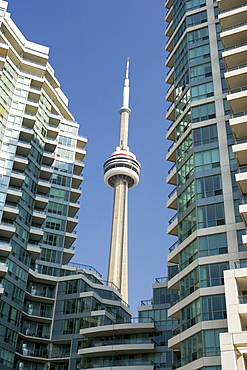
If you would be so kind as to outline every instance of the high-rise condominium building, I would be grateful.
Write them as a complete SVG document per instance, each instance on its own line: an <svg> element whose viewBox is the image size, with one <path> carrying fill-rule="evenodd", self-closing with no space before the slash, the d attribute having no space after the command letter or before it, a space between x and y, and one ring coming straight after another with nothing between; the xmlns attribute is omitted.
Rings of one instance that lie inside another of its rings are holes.
<svg viewBox="0 0 247 370"><path fill-rule="evenodd" d="M225 50L222 54L227 68L225 76L229 89L229 93L227 97L232 113L230 124L235 140L233 147L233 151L238 165L238 170L235 177L243 198L239 207L239 211L246 225L247 221L247 209L246 205L247 183L247 157L246 153L247 122L246 118L247 104L246 93L247 95L247 73L246 62L247 50L246 45L247 41L246 26L247 4L243 1L219 0L218 4L220 11L219 18L222 29L221 37ZM243 260L236 263L235 270L226 271L224 274L225 280L226 300L228 332L220 335L222 370L232 369L233 370L239 370L246 369L247 361L247 322L246 318L247 310L247 268L247 260ZM242 237L242 241L245 246L247 245L246 232Z"/></svg>
<svg viewBox="0 0 247 370"><path fill-rule="evenodd" d="M72 370L89 367L85 364L81 367L82 357L78 352L83 338L80 329L114 322L118 320L126 321L130 320L131 313L128 306L122 299L119 289L112 284L103 280L101 276L93 267L81 265L67 265L75 253L73 245L76 239L75 228L78 222L76 214L79 209L78 199L81 194L80 185L83 179L81 173L84 167L85 145L88 139L78 135L79 126L68 108L68 102L48 61L48 48L26 40L11 18L5 1L0 1L0 280L0 370Z"/></svg>
<svg viewBox="0 0 247 370"><path fill-rule="evenodd" d="M237 167L246 165L245 143L235 142L245 136L243 130L233 137L229 122L231 115L230 106L237 115L231 121L231 126L244 130L245 124L244 113L238 114L246 110L245 91L234 92L227 97L228 87L244 89L246 85L243 69L238 70L238 65L245 62L237 59L244 55L246 44L234 50L234 42L238 44L247 41L237 36L245 34L246 25L240 25L246 12L239 16L240 10L228 11L235 14L231 20L225 13L221 15L221 25L218 19L218 7L215 0L167 0L166 5L168 9L166 19L168 23L166 34L169 38L166 47L169 54L165 63L170 69L167 76L167 82L171 85L167 93L167 100L171 102L166 118L172 122L167 131L167 139L174 141L167 152L167 160L174 162L167 176L167 182L175 187L171 193L167 203L168 207L178 211L169 223L167 232L177 238L171 247L168 256L168 263L176 266L169 277L168 287L179 291L178 297L173 301L169 310L169 316L180 320L180 324L169 341L169 347L174 349L174 369L221 370L219 334L227 331L225 293L223 271L234 267L236 262L243 263L247 256L242 237L245 233L244 214L244 205L239 206L242 196L239 189L244 182L243 178L245 174ZM228 1L220 0L219 5L223 10L242 5L242 1ZM231 48L223 53L226 62L229 55L228 68L234 67L235 71L226 73L227 83L224 78L225 66L222 54L224 48ZM221 27L234 27L221 33ZM236 79L241 81L240 85L236 85Z"/></svg>

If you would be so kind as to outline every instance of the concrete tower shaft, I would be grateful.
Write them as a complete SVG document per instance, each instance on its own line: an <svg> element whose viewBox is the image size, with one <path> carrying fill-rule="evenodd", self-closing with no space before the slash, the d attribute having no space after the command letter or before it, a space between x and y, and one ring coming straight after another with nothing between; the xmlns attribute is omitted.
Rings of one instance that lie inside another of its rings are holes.
<svg viewBox="0 0 247 370"><path fill-rule="evenodd" d="M136 159L135 155L129 151L128 142L128 134L129 116L131 112L129 105L129 57L126 64L126 72L123 91L123 103L120 112L121 117L120 124L120 140L119 145L104 165L104 180L106 184L114 189L114 197L112 222L111 241L108 271L108 281L112 282L119 287L121 293L124 300L128 303L128 280L127 239L128 195L128 189L137 185L139 181L140 169L140 164Z"/></svg>

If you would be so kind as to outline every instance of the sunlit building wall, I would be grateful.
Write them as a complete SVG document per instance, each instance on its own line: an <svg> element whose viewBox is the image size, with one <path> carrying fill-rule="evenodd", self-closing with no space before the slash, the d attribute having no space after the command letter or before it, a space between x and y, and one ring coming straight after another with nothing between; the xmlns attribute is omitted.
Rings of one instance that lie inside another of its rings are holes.
<svg viewBox="0 0 247 370"><path fill-rule="evenodd" d="M175 266L169 277L168 287L179 291L179 295L172 303L168 313L170 317L180 319L180 324L169 341L169 347L174 349L174 368L188 369L213 370L221 369L219 334L227 331L226 309L223 271L234 267L236 261L243 263L247 256L241 237L245 232L245 225L239 211L239 204L242 196L235 178L238 167L234 154L234 140L229 123L231 112L227 96L228 86L224 78L225 66L222 56L224 47L220 37L221 27L218 18L218 6L214 0L199 0L185 1L167 0L166 5L167 11L166 20L168 24L166 31L168 38L166 46L168 53L166 64L169 69L166 80L170 86L166 98L171 103L168 109L166 119L171 122L167 130L167 139L173 141L167 153L167 160L173 162L167 177L167 183L174 186L167 202L167 207L178 211L169 222L167 233L176 237L176 241L170 248L167 261Z"/></svg>

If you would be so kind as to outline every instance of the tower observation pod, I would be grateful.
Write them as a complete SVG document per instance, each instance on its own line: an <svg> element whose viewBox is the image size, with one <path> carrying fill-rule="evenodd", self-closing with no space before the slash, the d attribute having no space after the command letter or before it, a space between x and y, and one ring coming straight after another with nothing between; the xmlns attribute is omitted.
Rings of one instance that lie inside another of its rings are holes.
<svg viewBox="0 0 247 370"><path fill-rule="evenodd" d="M119 145L104 164L104 180L106 184L114 189L113 215L112 220L111 241L108 271L108 281L113 282L120 290L124 301L128 303L128 261L127 252L128 247L127 242L127 229L128 207L128 189L132 188L138 184L140 172L140 163L136 160L136 156L129 151L128 142L128 132L129 116L131 112L129 105L129 58L127 58L126 69L123 92L123 102L120 111L120 140Z"/></svg>

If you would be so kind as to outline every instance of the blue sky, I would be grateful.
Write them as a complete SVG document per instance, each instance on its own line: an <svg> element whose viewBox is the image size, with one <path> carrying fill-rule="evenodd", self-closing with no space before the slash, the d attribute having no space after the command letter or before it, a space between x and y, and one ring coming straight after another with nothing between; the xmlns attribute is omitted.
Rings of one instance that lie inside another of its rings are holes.
<svg viewBox="0 0 247 370"><path fill-rule="evenodd" d="M165 12L163 0L10 0L8 9L17 25L27 39L50 47L50 61L61 84L62 89L70 101L69 107L76 119L80 124L80 134L88 137L86 164L84 172L83 192L79 217L80 223L77 229L76 256L73 261L92 265L101 272L106 280L110 239L113 190L104 184L102 167L104 162L115 149L119 139L119 110L121 106L126 57L130 57L130 106L132 110L130 118L129 141L130 150L135 153L142 166L140 182L129 194L129 302L134 313L141 300L151 298L154 279L166 275L166 257L168 249L175 240L166 234L167 222L174 213L166 208L167 195L173 188L165 182L167 172L172 164L165 161L168 144L165 139L167 127L170 123L165 120L165 114L168 105L165 101L166 86L164 82L166 73L164 65L166 54L164 50L165 40L164 33L165 27L164 20Z"/></svg>

